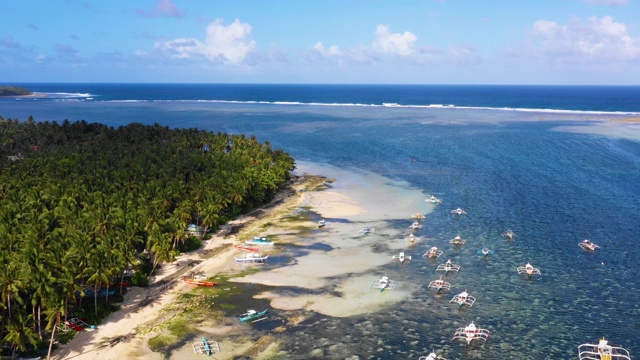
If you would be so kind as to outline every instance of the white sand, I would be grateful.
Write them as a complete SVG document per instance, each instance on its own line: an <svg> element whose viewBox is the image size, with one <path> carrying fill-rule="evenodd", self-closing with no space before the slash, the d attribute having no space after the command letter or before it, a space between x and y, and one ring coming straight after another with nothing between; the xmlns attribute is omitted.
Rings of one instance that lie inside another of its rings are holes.
<svg viewBox="0 0 640 360"><path fill-rule="evenodd" d="M271 269L267 267L262 271L233 281L258 283L276 286L271 291L257 294L256 298L270 299L272 307L287 310L304 309L338 317L362 314L401 301L416 287L411 279L405 279L392 255L404 250L407 254L419 258L421 254L411 253L411 244L407 239L409 228L393 229L388 226L390 220L406 220L407 227L413 222L412 216L419 212L426 215L434 208L423 201L427 196L419 189L407 189L407 184L364 172L350 172L330 167L299 163L298 167L301 171L337 179L328 190L301 193L301 197L294 199L293 207L308 206L328 220L327 226L317 233L305 237L292 235L280 228L273 228L263 235L277 234L278 240L290 242L303 247L318 243L329 245L332 249L328 251L308 249L307 255L297 257L297 265ZM132 288L126 296L121 310L113 314L95 330L82 332L54 353L54 359L162 359L161 354L150 352L145 342L156 334L144 335L138 333L138 326L157 323L165 307L173 302L178 295L189 290L190 286L178 281L171 289L154 288L148 289ZM221 343L222 352L215 354L215 359L229 359L248 352L252 342L225 339L225 331L245 331L236 327L206 330ZM194 272L209 275L237 270L233 256L237 252L232 248L193 267ZM222 231L199 252L178 258L178 266L164 266L164 272L155 277L155 281L169 275L191 261L200 259L202 251L208 251L226 243L240 243L242 239L227 235ZM385 274L399 282L395 291L370 289L371 284ZM171 359L201 359L202 355L195 354L189 344L172 353ZM277 291L279 286L298 287L310 294L292 296ZM265 339L263 352L254 355L256 359L278 350L273 339ZM234 221L248 228L260 229L256 220L249 216ZM368 235L357 234L365 226L376 227L376 233ZM138 305L149 296L155 300L150 304L142 307ZM120 341L111 345L108 341L120 337ZM413 266L409 263L401 266Z"/></svg>

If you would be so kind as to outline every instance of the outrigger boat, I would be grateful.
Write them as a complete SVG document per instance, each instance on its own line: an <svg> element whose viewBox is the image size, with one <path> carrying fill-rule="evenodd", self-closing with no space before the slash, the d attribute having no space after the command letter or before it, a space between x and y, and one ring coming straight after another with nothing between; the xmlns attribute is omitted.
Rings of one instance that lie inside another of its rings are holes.
<svg viewBox="0 0 640 360"><path fill-rule="evenodd" d="M409 227L410 229L415 230L419 230L423 228L423 225L416 221L417 222L413 222Z"/></svg>
<svg viewBox="0 0 640 360"><path fill-rule="evenodd" d="M416 236L412 233L411 233L408 238L409 241L413 243L413 242L421 240L420 239L420 238Z"/></svg>
<svg viewBox="0 0 640 360"><path fill-rule="evenodd" d="M323 219L319 221L318 222L318 227L320 228L325 226L326 225L326 221Z"/></svg>
<svg viewBox="0 0 640 360"><path fill-rule="evenodd" d="M464 245L466 242L467 241L463 239L462 240L460 236L456 236L456 237L448 242L454 245Z"/></svg>
<svg viewBox="0 0 640 360"><path fill-rule="evenodd" d="M375 228L372 228L367 226L362 229L358 231L358 234L365 234L375 233Z"/></svg>
<svg viewBox="0 0 640 360"><path fill-rule="evenodd" d="M247 312L240 315L239 318L241 322L256 322L261 321L266 319L266 316L268 309L266 309L260 312L256 311L252 309L247 311Z"/></svg>
<svg viewBox="0 0 640 360"><path fill-rule="evenodd" d="M513 240L516 236L516 235L513 230L509 229L503 233L502 234L504 237L510 240Z"/></svg>
<svg viewBox="0 0 640 360"><path fill-rule="evenodd" d="M195 353L200 354L204 354L210 357L213 353L221 351L220 350L218 342L212 341L214 342L210 342L203 336L201 341L193 344L192 345L193 348Z"/></svg>
<svg viewBox="0 0 640 360"><path fill-rule="evenodd" d="M275 243L274 242L265 237L256 236L253 239L245 241L246 244L259 245L272 245Z"/></svg>
<svg viewBox="0 0 640 360"><path fill-rule="evenodd" d="M590 240L586 239L579 243L579 245L580 247L585 250L590 251L595 251L596 248L599 248L599 246L591 242Z"/></svg>
<svg viewBox="0 0 640 360"><path fill-rule="evenodd" d="M258 263L262 264L263 263L267 260L269 256L268 255L264 256L258 253L246 253L242 258L235 257L236 262L243 263Z"/></svg>
<svg viewBox="0 0 640 360"><path fill-rule="evenodd" d="M460 208L456 208L458 209L451 210L451 213L455 215L465 215L468 213Z"/></svg>
<svg viewBox="0 0 640 360"><path fill-rule="evenodd" d="M260 250L260 249L256 247L252 247L244 245L234 245L235 248L242 251L259 252Z"/></svg>
<svg viewBox="0 0 640 360"><path fill-rule="evenodd" d="M450 300L450 303L453 302L457 303L459 306L459 308L466 304L467 305L471 307L475 303L476 299L476 298L468 294L466 290L461 293L454 296L452 300Z"/></svg>
<svg viewBox="0 0 640 360"><path fill-rule="evenodd" d="M443 271L446 273L448 273L450 271L454 271L458 272L460 270L460 266L452 263L453 262L449 259L445 264L441 264L437 267L436 271Z"/></svg>
<svg viewBox="0 0 640 360"><path fill-rule="evenodd" d="M378 280L373 281L373 282L370 287L370 289L380 289L380 293L386 289L393 290L395 290L397 286L397 281L391 280L385 275Z"/></svg>
<svg viewBox="0 0 640 360"><path fill-rule="evenodd" d="M192 285L201 286L214 286L216 283L213 281L209 281L206 276L198 275L196 275L189 278L190 277L183 277L183 281L188 284Z"/></svg>
<svg viewBox="0 0 640 360"><path fill-rule="evenodd" d="M413 219L422 220L426 218L425 215L424 215L420 213L416 213L416 214L412 216Z"/></svg>
<svg viewBox="0 0 640 360"><path fill-rule="evenodd" d="M486 342L490 334L488 330L476 327L476 326L472 321L471 324L463 328L458 328L455 332L452 340L459 339L465 339L468 345L472 340L476 339L480 339Z"/></svg>
<svg viewBox="0 0 640 360"><path fill-rule="evenodd" d="M485 256L492 255L496 252L493 250L485 247L480 250L478 250L477 254L480 255Z"/></svg>
<svg viewBox="0 0 640 360"><path fill-rule="evenodd" d="M424 256L428 257L430 259L436 259L440 257L443 253L443 251L439 250L437 247L433 246L422 256Z"/></svg>
<svg viewBox="0 0 640 360"><path fill-rule="evenodd" d="M447 360L444 358L439 356L434 352L433 351L427 356L423 356L418 359L420 360Z"/></svg>
<svg viewBox="0 0 640 360"><path fill-rule="evenodd" d="M526 277L531 277L533 275L541 275L541 273L539 269L534 267L529 263L528 263L524 266L518 267L517 270L518 274L525 274L528 276Z"/></svg>
<svg viewBox="0 0 640 360"><path fill-rule="evenodd" d="M430 197L425 200L425 202L433 204L438 204L442 202L442 201L433 195L430 196Z"/></svg>
<svg viewBox="0 0 640 360"><path fill-rule="evenodd" d="M628 351L621 347L610 345L606 339L603 338L599 340L598 345L589 343L580 345L578 348L578 352L579 360L631 360L630 355Z"/></svg>
<svg viewBox="0 0 640 360"><path fill-rule="evenodd" d="M451 284L443 280L442 281L442 276L440 279L436 280L430 282L428 286L430 288L436 288L438 294L443 289L449 290L451 288Z"/></svg>
<svg viewBox="0 0 640 360"><path fill-rule="evenodd" d="M405 256L405 254L404 252L400 252L398 255L394 255L393 254L392 259L396 259L400 261L400 263L404 263L405 260L409 260L409 261L413 258L410 256Z"/></svg>

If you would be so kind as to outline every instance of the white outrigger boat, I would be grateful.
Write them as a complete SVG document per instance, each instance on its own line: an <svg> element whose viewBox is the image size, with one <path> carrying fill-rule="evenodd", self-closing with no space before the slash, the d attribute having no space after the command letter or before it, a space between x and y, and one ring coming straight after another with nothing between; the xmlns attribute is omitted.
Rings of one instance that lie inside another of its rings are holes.
<svg viewBox="0 0 640 360"><path fill-rule="evenodd" d="M358 234L368 234L375 233L375 228L372 228L367 226L362 229L358 231Z"/></svg>
<svg viewBox="0 0 640 360"><path fill-rule="evenodd" d="M318 223L318 227L320 228L326 226L326 222L323 218L322 220L319 220Z"/></svg>
<svg viewBox="0 0 640 360"><path fill-rule="evenodd" d="M457 209L451 210L451 213L455 215L467 215L467 212L458 207Z"/></svg>
<svg viewBox="0 0 640 360"><path fill-rule="evenodd" d="M405 253L403 252L401 252L397 255L393 255L392 258L393 259L395 260L396 259L400 261L400 263L405 263L403 262L407 260L409 261L413 258L410 256L405 256Z"/></svg>
<svg viewBox="0 0 640 360"><path fill-rule="evenodd" d="M454 245L464 245L466 242L467 241L463 239L462 240L460 236L456 236L456 237L448 242Z"/></svg>
<svg viewBox="0 0 640 360"><path fill-rule="evenodd" d="M433 246L428 251L424 253L423 257L427 257L430 259L436 259L440 257L443 253L443 251L439 250L437 247Z"/></svg>
<svg viewBox="0 0 640 360"><path fill-rule="evenodd" d="M245 253L244 256L240 257L241 258L235 257L236 262L241 263L258 263L262 264L263 263L268 259L269 255L263 256L261 254L257 253Z"/></svg>
<svg viewBox="0 0 640 360"><path fill-rule="evenodd" d="M450 259L444 264L440 264L436 269L436 271L444 271L446 275L449 271L453 271L458 272L460 269L460 265L453 264L451 260Z"/></svg>
<svg viewBox="0 0 640 360"><path fill-rule="evenodd" d="M480 339L486 342L490 334L488 330L476 327L476 326L472 321L471 324L463 328L458 328L455 332L452 340L458 339L462 339L466 340L467 344L470 344L472 340L476 339Z"/></svg>
<svg viewBox="0 0 640 360"><path fill-rule="evenodd" d="M423 225L416 221L409 226L410 229L415 230L419 230L423 228Z"/></svg>
<svg viewBox="0 0 640 360"><path fill-rule="evenodd" d="M395 290L397 286L397 281L391 280L385 275L378 280L376 280L371 284L370 289L380 289L381 292L387 289L391 290Z"/></svg>
<svg viewBox="0 0 640 360"><path fill-rule="evenodd" d="M412 242L412 243L420 240L420 238L416 236L412 233L411 233L408 238L409 241Z"/></svg>
<svg viewBox="0 0 640 360"><path fill-rule="evenodd" d="M432 195L430 197L425 200L425 202L433 204L439 204L443 201Z"/></svg>
<svg viewBox="0 0 640 360"><path fill-rule="evenodd" d="M528 276L526 277L531 277L533 275L541 275L541 273L539 269L534 267L529 263L528 263L524 266L518 267L517 270L518 274L525 274Z"/></svg>
<svg viewBox="0 0 640 360"><path fill-rule="evenodd" d="M589 343L580 345L578 348L578 352L579 360L631 360L630 355L628 351L621 347L610 345L606 339L603 338L599 340L598 345Z"/></svg>
<svg viewBox="0 0 640 360"><path fill-rule="evenodd" d="M442 277L439 278L441 279L435 280L430 282L428 286L430 288L436 288L438 294L443 289L449 290L451 288L451 284L450 283L443 280L442 281Z"/></svg>
<svg viewBox="0 0 640 360"><path fill-rule="evenodd" d="M420 360L447 360L444 358L439 356L434 352L433 351L427 356L423 356L418 359Z"/></svg>
<svg viewBox="0 0 640 360"><path fill-rule="evenodd" d="M515 232L513 230L509 229L503 233L502 234L503 236L509 240L513 240L516 236Z"/></svg>
<svg viewBox="0 0 640 360"><path fill-rule="evenodd" d="M468 294L466 290L461 293L454 296L452 300L450 300L450 303L453 302L457 303L461 308L465 304L471 307L475 303L476 299L476 298Z"/></svg>
<svg viewBox="0 0 640 360"><path fill-rule="evenodd" d="M265 237L256 236L253 239L245 241L245 244L260 245L272 245L275 243L274 242Z"/></svg>
<svg viewBox="0 0 640 360"><path fill-rule="evenodd" d="M480 250L478 250L477 254L486 257L489 255L492 255L496 252L493 250L485 247Z"/></svg>
<svg viewBox="0 0 640 360"><path fill-rule="evenodd" d="M589 251L595 251L596 248L599 248L599 246L593 243L589 240L588 239L584 239L583 241L578 244L582 249Z"/></svg>

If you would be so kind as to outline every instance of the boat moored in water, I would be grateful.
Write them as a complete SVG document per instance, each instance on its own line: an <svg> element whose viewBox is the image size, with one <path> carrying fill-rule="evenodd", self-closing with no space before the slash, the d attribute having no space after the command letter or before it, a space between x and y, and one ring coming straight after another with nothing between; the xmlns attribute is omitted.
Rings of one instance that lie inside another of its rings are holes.
<svg viewBox="0 0 640 360"><path fill-rule="evenodd" d="M595 250L600 247L589 240L588 239L584 239L583 241L578 244L582 249L589 251L595 251Z"/></svg>
<svg viewBox="0 0 640 360"><path fill-rule="evenodd" d="M487 341L490 333L487 329L478 328L472 321L471 324L463 328L458 328L455 332L452 340L459 339L466 340L467 344L470 344L472 340L477 339Z"/></svg>
<svg viewBox="0 0 640 360"><path fill-rule="evenodd" d="M539 269L534 267L529 263L528 263L524 266L518 267L517 270L518 274L526 274L529 278L533 275L541 275L541 273Z"/></svg>
<svg viewBox="0 0 640 360"><path fill-rule="evenodd" d="M608 340L601 338L597 344L588 343L578 346L578 354L579 360L631 360L630 355L628 351L621 347L609 344Z"/></svg>

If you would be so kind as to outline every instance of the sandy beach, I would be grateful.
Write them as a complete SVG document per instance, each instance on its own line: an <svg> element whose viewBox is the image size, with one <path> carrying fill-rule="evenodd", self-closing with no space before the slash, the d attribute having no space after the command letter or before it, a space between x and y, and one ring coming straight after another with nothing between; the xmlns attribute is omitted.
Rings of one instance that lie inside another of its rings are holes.
<svg viewBox="0 0 640 360"><path fill-rule="evenodd" d="M350 172L322 166L298 164L298 174L321 174L326 177L303 175L270 204L223 226L199 251L181 256L172 264L164 264L149 288L130 288L120 309L93 330L82 331L54 353L56 359L164 359L166 355L151 350L148 340L171 339L175 342L167 352L170 359L197 359L203 357L193 351L192 344L203 336L218 342L221 351L215 354L216 359L230 359L240 355L258 359L279 355L277 335L304 318L307 313L315 312L336 317L345 317L378 310L401 300L411 294L411 279L391 279L399 282L395 291L386 291L382 297L378 289L370 289L371 284L385 274L378 269L392 262L392 255L417 245L408 241L409 230L390 227L390 222L402 220L411 225L411 216L420 210L425 216L431 209L424 202L426 195L417 189L407 191L406 184L363 172ZM255 293L254 298L263 301L268 300L270 308L285 311L289 317L270 334L256 334L236 318L226 317L220 307L229 306L214 295L208 295L179 280L185 274L201 274L211 277L220 276L216 291L232 293L236 290L235 284L262 284L270 290ZM291 265L283 266L259 265L237 266L234 257L240 253L232 245L259 235L275 239L276 245L263 253L292 259ZM187 295L208 303L202 306L209 309L206 317L200 310L184 315L191 304L183 301ZM174 327L186 318L188 334L176 340ZM365 226L376 228L375 233L366 235L359 232ZM318 218L325 218L328 224L320 229L317 225ZM376 197L372 199L372 191L376 191ZM388 204L382 208L375 204Z"/></svg>

